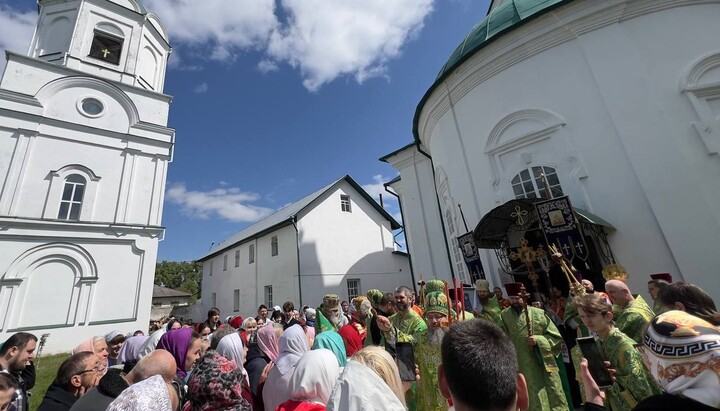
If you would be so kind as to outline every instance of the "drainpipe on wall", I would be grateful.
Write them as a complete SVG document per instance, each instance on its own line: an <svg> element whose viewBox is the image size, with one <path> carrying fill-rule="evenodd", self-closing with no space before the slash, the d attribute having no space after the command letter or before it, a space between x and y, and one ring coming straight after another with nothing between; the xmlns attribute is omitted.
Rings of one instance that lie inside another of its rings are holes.
<svg viewBox="0 0 720 411"><path fill-rule="evenodd" d="M455 279L455 272L454 261L450 253L450 246L448 242L447 234L445 225L444 221L444 217L442 213L442 209L436 189L435 188L434 192L439 212L440 212L440 220L442 228L444 243L445 241L447 255L450 266L451 275L452 279ZM416 146L418 151L425 156L431 161L431 167L433 175L433 186L436 182L435 177L436 179L434 164L432 157L422 149L419 142L416 142Z"/></svg>
<svg viewBox="0 0 720 411"><path fill-rule="evenodd" d="M403 223L402 227L405 237L409 265L411 277L413 285L413 289L417 294L416 283L412 262L412 256L410 252L409 241L406 234L406 230L404 226L405 219L402 204L399 195L389 190L387 184L383 184L385 191L397 198ZM382 195L380 198L382 199Z"/></svg>
<svg viewBox="0 0 720 411"><path fill-rule="evenodd" d="M297 260L298 286L299 286L298 291L299 303L297 304L301 307L303 306L302 299L302 287L300 267L300 258L299 235L299 231L297 225L297 215L291 216L291 221L296 232L296 238Z"/></svg>

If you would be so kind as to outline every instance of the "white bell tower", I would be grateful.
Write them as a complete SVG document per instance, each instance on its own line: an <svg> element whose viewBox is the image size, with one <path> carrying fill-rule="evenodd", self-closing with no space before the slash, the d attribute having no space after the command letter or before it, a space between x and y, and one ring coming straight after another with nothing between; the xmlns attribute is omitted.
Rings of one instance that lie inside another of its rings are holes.
<svg viewBox="0 0 720 411"><path fill-rule="evenodd" d="M168 165L171 161L175 132L167 126L171 97L163 93L166 65L171 50L165 30L156 15L147 12L138 0L39 0L37 27L27 54L6 51L7 65L0 83L0 341L20 330L38 335L50 333L45 352L67 352L84 339L116 330L126 333L148 328L158 243L164 232L161 219Z"/></svg>

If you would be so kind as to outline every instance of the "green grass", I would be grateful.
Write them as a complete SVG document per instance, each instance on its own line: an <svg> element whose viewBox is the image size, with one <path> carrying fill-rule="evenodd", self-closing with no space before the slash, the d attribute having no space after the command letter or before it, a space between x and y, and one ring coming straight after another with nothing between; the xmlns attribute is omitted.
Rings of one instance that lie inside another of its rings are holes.
<svg viewBox="0 0 720 411"><path fill-rule="evenodd" d="M51 385L56 375L58 369L61 364L70 354L56 354L58 355L43 356L35 360L36 368L36 385L31 389L30 406L31 411L37 410L41 403L49 386Z"/></svg>

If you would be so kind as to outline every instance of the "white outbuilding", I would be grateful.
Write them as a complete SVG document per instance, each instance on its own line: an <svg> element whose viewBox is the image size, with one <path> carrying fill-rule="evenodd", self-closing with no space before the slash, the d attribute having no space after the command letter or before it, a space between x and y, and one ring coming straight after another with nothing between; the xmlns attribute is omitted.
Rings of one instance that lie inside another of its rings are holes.
<svg viewBox="0 0 720 411"><path fill-rule="evenodd" d="M720 236L720 39L720 0L495 0L487 16L477 23L445 63L438 61L442 69L418 105L413 122L414 143L382 158L400 171L400 179L392 183L401 196L410 254L415 272L447 269L464 278L457 266L462 260L452 239L463 233L459 204L480 251L486 276L496 285L528 275L526 266L510 258L525 239L533 248L545 245L545 238L532 211L536 200L569 196L590 251L590 259L574 262L579 271L599 282L602 268L611 262L623 265L629 273L631 291L645 294L650 273L670 273L675 280L695 283L716 299L720 293L718 240ZM536 270L542 272L548 261L537 261Z"/></svg>
<svg viewBox="0 0 720 411"><path fill-rule="evenodd" d="M212 307L219 307L222 316L234 314L254 316L260 303L272 307L292 300L297 310L303 305L318 307L324 294L333 293L348 301L355 296L364 295L370 288L391 291L402 284L412 288L413 281L407 254L396 250L393 231L400 228L398 222L350 177L346 175L300 200L240 231L214 247L199 260L203 264L202 287L202 300L205 311Z"/></svg>
<svg viewBox="0 0 720 411"><path fill-rule="evenodd" d="M0 341L19 330L38 334L50 333L44 353L66 352L87 338L114 330L125 332L148 328L158 242L164 233L161 220L168 163L171 159L175 132L167 127L170 96L163 94L166 63L170 52L167 34L159 19L135 0L38 0L38 24L27 54L6 51L7 63L0 85L0 306Z"/></svg>

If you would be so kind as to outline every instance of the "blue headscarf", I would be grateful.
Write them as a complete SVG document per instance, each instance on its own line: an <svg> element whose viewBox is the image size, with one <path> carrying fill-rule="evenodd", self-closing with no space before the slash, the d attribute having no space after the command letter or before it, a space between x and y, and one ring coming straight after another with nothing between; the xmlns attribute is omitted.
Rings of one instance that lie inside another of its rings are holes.
<svg viewBox="0 0 720 411"><path fill-rule="evenodd" d="M347 364L347 358L345 345L340 335L334 331L325 331L316 336L313 344L312 349L324 348L333 352L337 359L340 367L345 367Z"/></svg>

